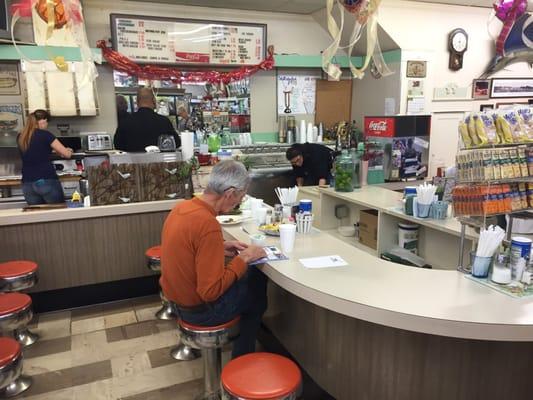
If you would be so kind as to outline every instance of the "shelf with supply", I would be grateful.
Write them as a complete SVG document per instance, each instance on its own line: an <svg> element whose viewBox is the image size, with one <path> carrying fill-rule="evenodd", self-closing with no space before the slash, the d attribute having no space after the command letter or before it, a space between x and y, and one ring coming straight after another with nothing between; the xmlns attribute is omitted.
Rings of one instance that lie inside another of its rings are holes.
<svg viewBox="0 0 533 400"><path fill-rule="evenodd" d="M462 226L462 239L467 226L479 229L485 229L489 223L495 223L494 218L506 217L507 221L505 246L510 243L515 218L532 218L533 202L533 143L508 143L497 145L488 145L461 149L456 158L457 172L457 184L452 193L454 214ZM458 271L469 272L464 266L463 249L463 239L459 250Z"/></svg>

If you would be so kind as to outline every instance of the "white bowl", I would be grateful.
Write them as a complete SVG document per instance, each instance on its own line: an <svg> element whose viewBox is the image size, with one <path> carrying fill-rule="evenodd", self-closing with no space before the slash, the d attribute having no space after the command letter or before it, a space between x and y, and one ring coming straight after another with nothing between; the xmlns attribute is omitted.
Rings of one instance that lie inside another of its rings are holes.
<svg viewBox="0 0 533 400"><path fill-rule="evenodd" d="M265 246L266 242L266 236L262 234L252 234L254 235L250 235L251 243L254 245L262 247Z"/></svg>
<svg viewBox="0 0 533 400"><path fill-rule="evenodd" d="M354 226L340 226L338 229L339 234L346 237L354 236L356 231Z"/></svg>

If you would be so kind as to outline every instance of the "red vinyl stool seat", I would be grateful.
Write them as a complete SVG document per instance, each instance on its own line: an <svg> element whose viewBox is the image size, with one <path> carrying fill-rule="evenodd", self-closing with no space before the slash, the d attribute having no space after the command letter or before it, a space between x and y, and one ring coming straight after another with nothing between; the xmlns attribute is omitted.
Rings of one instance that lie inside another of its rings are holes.
<svg viewBox="0 0 533 400"><path fill-rule="evenodd" d="M12 338L0 337L0 399L8 398L16 396L26 390L31 384L31 378L23 376L21 376L22 368L22 351L20 343L13 339Z"/></svg>
<svg viewBox="0 0 533 400"><path fill-rule="evenodd" d="M0 293L0 332L13 332L14 337L24 346L28 346L32 344L38 339L38 335L34 334L27 329L27 325L31 320L33 316L31 297L26 294L17 292L13 292L9 293Z"/></svg>
<svg viewBox="0 0 533 400"><path fill-rule="evenodd" d="M37 282L37 272L38 266L35 262L22 260L18 260L16 261L12 261L0 263L0 292L20 291L34 286Z"/></svg>
<svg viewBox="0 0 533 400"><path fill-rule="evenodd" d="M161 246L157 245L149 248L145 252L145 256L147 259L147 267L152 271L157 273L161 273ZM178 318L173 309L170 303L166 298L160 289L160 295L162 306L156 313L156 318L163 320L175 320Z"/></svg>
<svg viewBox="0 0 533 400"><path fill-rule="evenodd" d="M223 324L218 325L214 326L207 326L195 325L182 320L177 321L181 327L193 331L202 332L213 331L217 331L230 328L236 325L240 321L240 316L237 317Z"/></svg>
<svg viewBox="0 0 533 400"><path fill-rule="evenodd" d="M32 305L31 297L26 294L22 293L5 293L0 295L0 318L5 316L11 314L18 312Z"/></svg>
<svg viewBox="0 0 533 400"><path fill-rule="evenodd" d="M231 399L254 400L268 400L295 399L301 387L302 378L300 370L294 362L287 358L276 354L268 353L252 353L237 358L230 361L224 368L221 375L221 383L226 395Z"/></svg>
<svg viewBox="0 0 533 400"><path fill-rule="evenodd" d="M239 325L240 317L236 317L230 321L216 326L201 326L189 323L182 320L178 320L178 327L181 343L192 348L200 349L203 361L204 377L204 387L203 392L199 399L208 400L220 399L221 350L223 346L229 343L237 337L239 330Z"/></svg>

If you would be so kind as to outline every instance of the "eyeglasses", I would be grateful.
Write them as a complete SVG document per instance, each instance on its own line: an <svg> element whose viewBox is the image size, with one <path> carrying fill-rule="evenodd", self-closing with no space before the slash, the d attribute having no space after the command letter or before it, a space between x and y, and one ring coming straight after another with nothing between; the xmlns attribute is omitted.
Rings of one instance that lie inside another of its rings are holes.
<svg viewBox="0 0 533 400"><path fill-rule="evenodd" d="M301 157L299 154L298 156L297 156L291 160L290 161L291 165L296 166L297 166L300 161Z"/></svg>

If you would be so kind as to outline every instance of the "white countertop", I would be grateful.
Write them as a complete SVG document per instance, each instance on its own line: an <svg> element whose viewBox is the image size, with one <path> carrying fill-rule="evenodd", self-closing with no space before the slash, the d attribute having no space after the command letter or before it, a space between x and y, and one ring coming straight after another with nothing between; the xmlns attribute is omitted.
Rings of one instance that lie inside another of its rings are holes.
<svg viewBox="0 0 533 400"><path fill-rule="evenodd" d="M20 208L16 209L12 209L0 210L0 226L24 224L71 220L133 214L146 213L171 210L179 200L169 200L112 205L88 207L55 209L34 211L24 211Z"/></svg>
<svg viewBox="0 0 533 400"><path fill-rule="evenodd" d="M310 235L298 235L294 252L290 256L290 260L271 263L261 268L276 283L293 294L319 306L351 317L391 327L429 334L471 339L509 341L533 341L533 299L515 299L466 279L461 272L445 270L429 270L399 265L380 259L341 241L326 233L316 231ZM348 262L349 266L345 267L312 270L306 269L299 263L298 258L338 255ZM224 229L237 239L248 242L248 236L237 226L229 226ZM279 238L269 238L267 243L279 245ZM247 223L247 229L254 234L254 227Z"/></svg>

